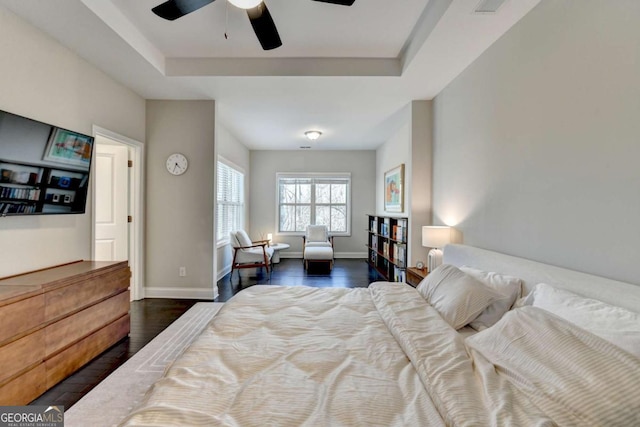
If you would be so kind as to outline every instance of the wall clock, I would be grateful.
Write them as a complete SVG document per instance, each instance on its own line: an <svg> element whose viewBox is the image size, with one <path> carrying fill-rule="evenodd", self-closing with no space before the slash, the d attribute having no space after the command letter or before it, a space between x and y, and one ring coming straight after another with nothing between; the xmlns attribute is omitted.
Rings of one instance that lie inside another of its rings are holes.
<svg viewBox="0 0 640 427"><path fill-rule="evenodd" d="M174 175L181 175L185 173L188 167L188 161L185 156L179 153L175 153L170 155L167 159L166 163L166 167L168 172Z"/></svg>

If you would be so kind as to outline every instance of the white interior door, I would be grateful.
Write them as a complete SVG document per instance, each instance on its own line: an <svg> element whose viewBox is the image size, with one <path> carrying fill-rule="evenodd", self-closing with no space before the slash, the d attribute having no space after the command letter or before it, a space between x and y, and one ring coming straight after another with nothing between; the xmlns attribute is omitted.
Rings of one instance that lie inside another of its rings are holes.
<svg viewBox="0 0 640 427"><path fill-rule="evenodd" d="M94 259L101 261L119 261L128 260L128 201L129 197L128 172L128 147L121 145L101 144L97 142L94 161L95 180L95 222Z"/></svg>

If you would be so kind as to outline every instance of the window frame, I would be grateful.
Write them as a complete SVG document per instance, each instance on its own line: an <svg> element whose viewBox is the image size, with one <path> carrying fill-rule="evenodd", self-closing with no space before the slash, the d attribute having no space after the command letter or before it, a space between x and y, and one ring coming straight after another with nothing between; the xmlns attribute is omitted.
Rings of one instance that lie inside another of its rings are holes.
<svg viewBox="0 0 640 427"><path fill-rule="evenodd" d="M284 172L276 172L275 193L275 230L278 235L289 236L304 236L305 231L280 231L280 214L281 210L280 193L280 183L281 179L308 179L312 181L311 196L311 202L307 203L293 204L299 206L305 205L310 206L311 224L315 223L315 211L316 206L322 206L343 205L335 203L315 203L315 189L316 181L329 180L333 179L346 181L346 200L345 204L346 208L346 231L342 232L335 232L329 231L332 236L351 236L352 209L351 194L352 181L350 172L322 173L306 173Z"/></svg>
<svg viewBox="0 0 640 427"><path fill-rule="evenodd" d="M215 207L216 217L215 221L216 233L216 247L219 248L230 244L230 235L222 236L218 235L218 220L219 222L218 207L219 203L218 198L218 172L219 168L218 163L221 163L227 167L242 175L241 183L242 183L242 204L236 204L236 206L241 206L240 215L240 228L244 229L246 216L246 174L244 168L227 159L222 156L218 155L216 167L216 194ZM235 203L222 203L231 205Z"/></svg>

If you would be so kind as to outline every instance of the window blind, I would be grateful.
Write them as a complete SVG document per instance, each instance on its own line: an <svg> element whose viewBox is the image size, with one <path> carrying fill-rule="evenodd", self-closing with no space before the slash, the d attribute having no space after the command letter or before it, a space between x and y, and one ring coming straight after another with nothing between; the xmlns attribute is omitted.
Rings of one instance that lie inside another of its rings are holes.
<svg viewBox="0 0 640 427"><path fill-rule="evenodd" d="M239 170L222 161L218 161L217 166L217 198L216 213L217 239L219 244L229 242L229 232L244 228L244 174Z"/></svg>

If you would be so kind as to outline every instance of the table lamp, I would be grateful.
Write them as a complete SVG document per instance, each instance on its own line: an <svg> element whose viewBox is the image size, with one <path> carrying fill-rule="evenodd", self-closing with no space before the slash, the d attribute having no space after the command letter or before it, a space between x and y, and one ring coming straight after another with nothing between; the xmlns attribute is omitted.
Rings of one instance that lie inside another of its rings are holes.
<svg viewBox="0 0 640 427"><path fill-rule="evenodd" d="M432 248L428 254L428 271L431 272L442 263L442 248L451 241L451 231L449 226L422 226L422 246L425 247Z"/></svg>

